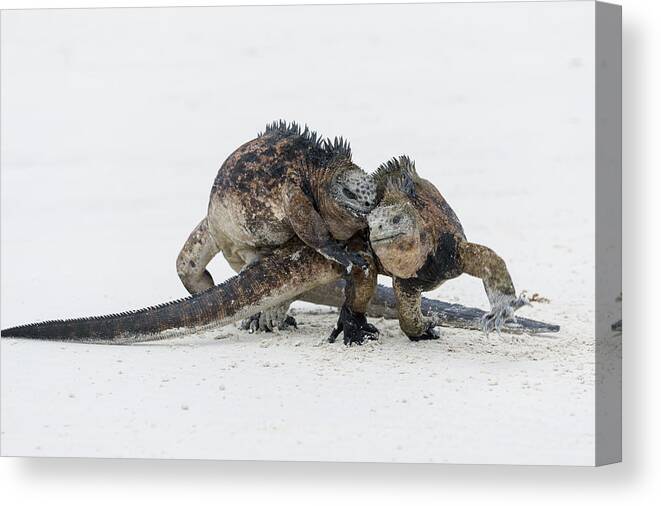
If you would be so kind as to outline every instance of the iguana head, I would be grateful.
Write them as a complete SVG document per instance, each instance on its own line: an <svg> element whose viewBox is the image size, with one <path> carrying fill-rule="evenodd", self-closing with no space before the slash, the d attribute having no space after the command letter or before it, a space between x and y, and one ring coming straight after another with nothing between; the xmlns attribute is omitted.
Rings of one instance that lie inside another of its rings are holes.
<svg viewBox="0 0 661 506"><path fill-rule="evenodd" d="M370 176L356 165L350 163L340 166L338 166L334 172L329 185L329 193L333 201L341 210L354 216L364 218L375 207L377 194L376 189L376 185Z"/></svg>
<svg viewBox="0 0 661 506"><path fill-rule="evenodd" d="M360 230L367 227L367 215L375 206L377 197L376 184L368 174L351 162L350 158L338 157L329 164L324 172L320 174L314 189L319 212L333 237L338 240L347 240Z"/></svg>
<svg viewBox="0 0 661 506"><path fill-rule="evenodd" d="M385 269L393 275L400 278L409 278L415 275L418 270L424 263L428 253L421 239L421 233L418 214L413 205L400 195L388 192L382 201L368 216L368 221L371 246Z"/></svg>
<svg viewBox="0 0 661 506"><path fill-rule="evenodd" d="M416 183L417 177L414 164L408 157L403 156L381 165L374 175L379 191L379 204L368 215L370 242L372 247L383 267L394 276L401 278L412 278L424 264L433 247L426 239L428 235L424 229L424 224L417 206Z"/></svg>

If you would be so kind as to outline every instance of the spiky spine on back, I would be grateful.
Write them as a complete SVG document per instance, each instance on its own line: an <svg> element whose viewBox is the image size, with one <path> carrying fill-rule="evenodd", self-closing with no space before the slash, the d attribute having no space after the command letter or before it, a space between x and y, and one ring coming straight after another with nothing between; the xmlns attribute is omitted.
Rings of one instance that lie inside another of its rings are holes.
<svg viewBox="0 0 661 506"><path fill-rule="evenodd" d="M321 152L328 163L337 159L343 159L347 161L351 161L352 155L350 145L348 141L342 137L335 137L334 139L324 138L314 131L310 130L306 124L302 129L298 123L294 122L289 123L283 120L279 120L266 125L264 132L260 132L257 136L272 135L280 138L293 137L298 137L312 148Z"/></svg>
<svg viewBox="0 0 661 506"><path fill-rule="evenodd" d="M393 158L381 164L373 174L372 176L377 186L378 199L381 200L391 198L398 194L403 194L410 199L415 199L416 196L415 185L419 178L415 166L415 162L406 155Z"/></svg>

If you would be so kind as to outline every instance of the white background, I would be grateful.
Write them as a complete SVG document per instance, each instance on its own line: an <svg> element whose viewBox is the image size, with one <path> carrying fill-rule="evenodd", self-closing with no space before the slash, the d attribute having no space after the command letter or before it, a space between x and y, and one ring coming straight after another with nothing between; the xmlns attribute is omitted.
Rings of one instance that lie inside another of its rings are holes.
<svg viewBox="0 0 661 506"><path fill-rule="evenodd" d="M627 335L625 358L625 464L604 469L567 469L360 465L193 462L31 461L2 461L3 477L11 478L15 494L12 503L29 498L73 502L72 498L80 493L81 501L116 502L121 499L110 493L128 492L128 497L145 500L167 497L173 503L198 499L196 492L218 500L221 494L236 494L236 499L258 494L255 498L272 501L277 490L302 501L370 500L381 494L394 501L413 501L422 495L439 500L464 502L469 497L484 501L513 503L512 496L542 504L561 501L596 499L599 494L612 501L632 500L631 494L654 493L654 471L650 466L654 458L658 412L654 412L654 360L658 346L644 329L652 329L655 304L652 285L645 287L645 280L659 276L649 261L658 257L658 245L650 235L654 202L652 195L659 178L652 174L653 160L651 151L655 103L647 91L659 86L657 71L652 65L653 43L659 39L654 33L655 10L653 3L627 2L624 10L625 176L625 227L624 238ZM3 492L10 493L10 487L3 486Z"/></svg>

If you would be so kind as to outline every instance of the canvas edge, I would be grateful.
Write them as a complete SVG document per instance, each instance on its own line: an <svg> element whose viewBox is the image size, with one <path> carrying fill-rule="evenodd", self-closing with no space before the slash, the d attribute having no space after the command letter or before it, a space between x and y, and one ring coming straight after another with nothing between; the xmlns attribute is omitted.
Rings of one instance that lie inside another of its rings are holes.
<svg viewBox="0 0 661 506"><path fill-rule="evenodd" d="M612 325L622 321L621 300L617 302L616 297L622 293L622 8L618 5L596 2L595 7L595 243L595 465L600 466L620 462L622 458L622 331Z"/></svg>

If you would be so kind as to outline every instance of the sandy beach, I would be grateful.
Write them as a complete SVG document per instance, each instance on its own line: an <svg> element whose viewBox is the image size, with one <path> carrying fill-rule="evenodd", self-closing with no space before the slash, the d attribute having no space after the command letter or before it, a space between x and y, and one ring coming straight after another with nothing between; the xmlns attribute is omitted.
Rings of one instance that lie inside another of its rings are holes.
<svg viewBox="0 0 661 506"><path fill-rule="evenodd" d="M576 337L488 337L472 332L447 329L442 340L430 343L409 343L392 320L377 322L383 333L380 340L358 348L321 341L338 315L305 311L298 313L301 329L267 335L245 334L230 326L216 333L129 347L12 341L2 343L3 399L3 454L126 457L156 457L249 459L548 464L589 464L594 443L593 426L594 365L590 345ZM40 374L35 376L31 363L38 364Z"/></svg>
<svg viewBox="0 0 661 506"><path fill-rule="evenodd" d="M323 342L338 315L327 308L295 304L299 330L249 335L232 325L213 332L141 345L111 346L1 339L2 455L371 461L592 465L594 461L594 287L594 35L583 30L584 20L559 6L532 18L514 2L478 18L452 5L384 8L378 27L369 23L370 6L304 9L305 19L290 17L288 8L105 11L102 18L91 11L2 13L2 328L33 321L126 311L181 297L186 293L175 272L175 258L192 228L204 216L210 187L219 165L237 146L255 136L266 122L282 117L303 122L327 136L343 135L351 139L355 162L370 171L392 156L407 153L416 159L419 174L436 184L460 218L470 240L490 246L506 260L517 289L540 293L551 302L521 309L520 315L561 325L560 333L546 336L492 336L447 328L439 341L410 343L394 321L375 321L382 338L358 348ZM463 275L426 296L488 309L481 281ZM293 81L281 78L283 56L309 65ZM221 256L209 265L217 282L233 275ZM405 40L382 36L406 23L417 26ZM146 20L153 24L150 37L142 32ZM562 38L550 28L562 25ZM321 46L325 58L314 58Z"/></svg>

